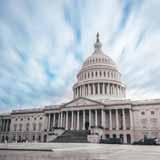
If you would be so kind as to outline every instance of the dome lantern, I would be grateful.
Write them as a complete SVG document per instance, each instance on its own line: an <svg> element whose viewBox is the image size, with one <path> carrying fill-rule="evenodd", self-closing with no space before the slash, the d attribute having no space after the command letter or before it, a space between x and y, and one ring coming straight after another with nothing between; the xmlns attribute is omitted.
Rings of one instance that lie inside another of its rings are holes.
<svg viewBox="0 0 160 160"><path fill-rule="evenodd" d="M99 32L97 32L96 37L96 43L94 44L95 52L93 53L102 53L100 52L101 50L102 45L99 39Z"/></svg>

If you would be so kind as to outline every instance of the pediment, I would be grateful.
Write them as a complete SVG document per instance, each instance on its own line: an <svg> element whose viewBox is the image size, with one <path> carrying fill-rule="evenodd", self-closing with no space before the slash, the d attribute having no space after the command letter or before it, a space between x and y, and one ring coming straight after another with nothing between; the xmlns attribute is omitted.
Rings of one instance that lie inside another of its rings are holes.
<svg viewBox="0 0 160 160"><path fill-rule="evenodd" d="M93 106L101 104L100 103L96 101L92 100L91 100L87 98L79 97L81 98L78 98L69 102L64 105L64 107L69 107L84 106Z"/></svg>

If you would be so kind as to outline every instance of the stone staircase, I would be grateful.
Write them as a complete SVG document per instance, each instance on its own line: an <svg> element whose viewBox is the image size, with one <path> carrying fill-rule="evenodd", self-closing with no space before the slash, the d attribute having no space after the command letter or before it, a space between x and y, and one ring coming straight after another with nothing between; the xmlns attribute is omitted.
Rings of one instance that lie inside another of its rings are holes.
<svg viewBox="0 0 160 160"><path fill-rule="evenodd" d="M67 130L69 131L65 131L61 136L59 136L54 140L51 142L55 142L68 143L85 143L89 142L87 140L87 136L89 132L87 131L81 131L71 130Z"/></svg>

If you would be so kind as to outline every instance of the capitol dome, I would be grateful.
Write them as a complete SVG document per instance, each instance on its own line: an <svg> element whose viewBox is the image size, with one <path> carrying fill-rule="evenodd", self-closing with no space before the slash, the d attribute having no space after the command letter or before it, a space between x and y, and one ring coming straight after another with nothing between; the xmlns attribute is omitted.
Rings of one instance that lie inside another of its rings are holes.
<svg viewBox="0 0 160 160"><path fill-rule="evenodd" d="M91 56L88 57L83 64L78 74L77 75L77 83L73 85L74 98L83 97L85 97L96 100L119 99L125 98L125 92L126 88L124 84L121 81L121 73L119 72L115 63L111 58L103 53L102 49L102 45L99 39L99 33L97 33L97 39L95 44L94 45L94 51Z"/></svg>

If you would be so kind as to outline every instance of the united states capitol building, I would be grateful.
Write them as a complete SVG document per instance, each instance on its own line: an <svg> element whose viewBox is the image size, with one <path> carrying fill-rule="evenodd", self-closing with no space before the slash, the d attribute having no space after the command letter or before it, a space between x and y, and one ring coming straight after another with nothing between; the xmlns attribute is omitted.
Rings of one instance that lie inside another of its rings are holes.
<svg viewBox="0 0 160 160"><path fill-rule="evenodd" d="M2 114L0 116L0 142L21 142L23 141L34 142L32 141L41 142L99 142L100 139L119 138L121 139L123 143L132 143L139 140L144 139L144 137L160 139L160 99L143 100L133 101L125 98L126 94L126 85L122 82L120 73L114 61L102 51L102 45L99 39L99 34L97 34L97 38L94 47L93 53L86 59L77 75L77 81L73 86L73 100L59 105L55 105L45 106L41 108L14 110L10 113Z"/></svg>

